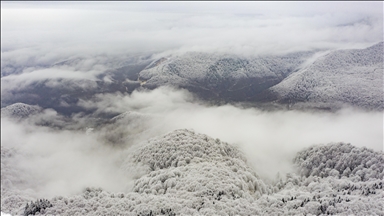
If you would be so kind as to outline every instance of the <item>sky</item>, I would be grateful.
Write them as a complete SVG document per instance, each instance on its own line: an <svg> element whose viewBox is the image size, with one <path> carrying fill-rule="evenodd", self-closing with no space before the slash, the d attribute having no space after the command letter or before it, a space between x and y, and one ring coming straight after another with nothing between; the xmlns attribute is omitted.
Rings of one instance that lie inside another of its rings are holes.
<svg viewBox="0 0 384 216"><path fill-rule="evenodd" d="M80 53L97 54L111 54L153 52L211 51L233 52L247 55L286 52L319 48L336 48L348 46L364 46L378 42L382 40L383 25L383 2L377 2L107 2L1 2L2 33L1 48L4 60L16 56L20 62L24 61L39 53L35 60L40 63L48 62Z"/></svg>

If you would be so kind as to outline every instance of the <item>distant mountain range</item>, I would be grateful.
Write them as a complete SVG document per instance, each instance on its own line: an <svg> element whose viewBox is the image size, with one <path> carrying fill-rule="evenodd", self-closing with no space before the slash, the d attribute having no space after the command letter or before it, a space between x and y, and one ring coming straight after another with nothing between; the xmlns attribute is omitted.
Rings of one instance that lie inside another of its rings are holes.
<svg viewBox="0 0 384 216"><path fill-rule="evenodd" d="M79 99L91 99L95 94L102 93L124 92L131 93L136 90L153 89L162 86L172 86L189 90L200 98L215 103L226 103L271 104L294 109L308 108L323 109L337 109L345 105L349 105L370 110L380 110L384 109L383 92L383 41L364 49L352 49L325 51L314 51L300 52L283 55L251 57L242 57L234 55L191 52L179 55L164 57L151 61L147 58L130 60L127 64L115 69L110 69L98 75L96 80L70 80L63 78L57 81L62 85L53 85L48 80L36 82L14 89L2 90L2 107L19 102L34 105L38 105L43 108L52 108L62 114L67 115L78 112L93 112L78 105ZM59 65L75 64L77 59L57 63L51 67ZM1 81L5 87L8 83Z"/></svg>
<svg viewBox="0 0 384 216"><path fill-rule="evenodd" d="M230 101L263 101L269 97L263 93L265 90L279 83L297 70L302 63L314 53L310 52L302 52L281 56L271 56L251 58L243 58L232 55L225 55L201 53L187 53L181 56L177 56L173 58L163 58L153 63L139 73L138 78L144 88L154 88L165 85L170 85L188 89L192 92L196 93L203 98Z"/></svg>

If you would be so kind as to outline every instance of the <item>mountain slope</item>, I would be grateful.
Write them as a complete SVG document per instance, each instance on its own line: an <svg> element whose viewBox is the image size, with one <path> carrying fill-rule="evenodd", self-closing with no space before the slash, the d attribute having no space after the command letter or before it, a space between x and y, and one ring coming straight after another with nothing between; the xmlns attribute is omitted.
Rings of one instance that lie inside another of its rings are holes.
<svg viewBox="0 0 384 216"><path fill-rule="evenodd" d="M312 54L312 52L305 52L297 53L281 56L270 56L247 58L231 55L190 52L182 55L169 58L163 58L156 61L140 72L139 77L143 87L150 88L154 88L164 85L170 85L185 88L205 99L212 99L234 101L239 101L258 100L268 98L268 95L262 95L263 91L278 83L290 74Z"/></svg>
<svg viewBox="0 0 384 216"><path fill-rule="evenodd" d="M170 85L187 89L197 94L202 98L227 101L256 102L276 102L282 104L297 104L293 107L312 107L339 108L345 104L367 109L384 109L383 90L382 86L383 80L383 41L370 47L363 49L350 49L331 51L324 55L318 57L318 53L310 52L295 53L283 56L268 56L252 58L242 58L232 55L227 55L200 53L188 53L170 58L163 58L156 61L140 72L139 77L143 87L152 89L164 85Z"/></svg>
<svg viewBox="0 0 384 216"><path fill-rule="evenodd" d="M22 78L23 74L2 77L2 107L19 102L30 104L36 104L44 108L52 108L61 114L69 116L75 113L84 112L90 114L95 110L87 110L77 104L81 100L91 100L96 94L113 93L117 92L130 93L144 89L152 89L166 85L187 89L203 99L218 102L240 102L249 103L255 106L263 103L267 105L276 104L280 106L288 104L292 108L314 107L333 108L339 108L346 104L366 109L384 109L383 88L383 42L364 49L350 49L330 51L325 55L317 57L318 53L314 51L292 53L285 55L250 57L244 57L228 54L190 52L170 57L157 59L151 63L149 59L132 59L121 67L113 68L107 63L105 71L101 72L93 80L85 79L49 78L23 85L17 85L13 83ZM46 69L69 68L68 71L84 67L84 63L72 60L60 62Z"/></svg>
<svg viewBox="0 0 384 216"><path fill-rule="evenodd" d="M325 104L332 106L339 104L347 104L370 109L384 109L383 90L383 42L364 49L359 49L339 50L331 52L324 56L322 56L305 68L291 75L281 82L270 89L272 92L277 94L280 102L294 104L299 102Z"/></svg>

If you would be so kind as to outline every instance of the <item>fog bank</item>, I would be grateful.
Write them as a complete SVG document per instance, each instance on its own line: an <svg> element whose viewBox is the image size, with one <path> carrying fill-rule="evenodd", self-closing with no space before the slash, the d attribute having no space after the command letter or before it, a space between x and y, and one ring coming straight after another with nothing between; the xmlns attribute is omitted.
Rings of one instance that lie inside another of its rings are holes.
<svg viewBox="0 0 384 216"><path fill-rule="evenodd" d="M122 160L127 159L131 146L139 146L151 138L182 128L191 129L234 145L244 152L251 166L264 178L273 179L277 173L283 174L293 171L292 159L298 151L310 145L334 142L345 142L360 147L364 146L378 151L383 149L383 112L366 112L350 109L341 110L335 113L304 111L263 111L253 108L241 108L230 105L218 106L210 106L198 101L187 91L164 88L146 92L135 92L131 95L115 94L99 94L96 100L79 102L84 107L98 107L100 112L128 112L117 121L91 130L86 128L87 116L74 116L73 124L78 124L82 130L72 130L76 125L64 125L64 129L53 129L34 125L33 121L41 118L30 118L28 123L17 123L6 118L1 118L1 146L8 148L14 148L16 152L13 157L4 158L12 163L16 170L20 170L18 178L25 179L14 187L21 189L29 189L38 195L48 197L56 195L67 195L77 193L86 187L93 186L101 187L109 191L130 191L133 175L140 176L140 170L130 173L124 173L120 168ZM105 138L108 134L108 140L119 140L119 143L107 142ZM42 115L50 113L45 111Z"/></svg>

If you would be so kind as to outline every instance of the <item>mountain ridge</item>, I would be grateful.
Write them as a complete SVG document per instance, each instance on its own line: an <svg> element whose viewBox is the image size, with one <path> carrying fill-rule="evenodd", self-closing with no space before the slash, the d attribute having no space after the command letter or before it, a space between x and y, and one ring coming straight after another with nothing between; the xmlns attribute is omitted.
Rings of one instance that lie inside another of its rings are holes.
<svg viewBox="0 0 384 216"><path fill-rule="evenodd" d="M370 110L383 110L384 106L382 85L383 77L383 41L363 49L348 49L321 51L310 51L272 56L244 57L228 54L192 52L150 60L132 60L121 68L109 69L98 75L95 80L76 80L62 79L55 81L46 80L32 83L28 85L2 91L2 107L18 102L37 105L44 108L52 108L67 116L80 112L91 113L95 110L89 110L79 106L79 100L91 100L96 94L113 93L117 92L130 94L135 91L150 90L163 86L171 86L188 90L200 98L213 104L234 103L242 103L254 106L275 107L293 109L315 109L336 110L348 106Z"/></svg>

